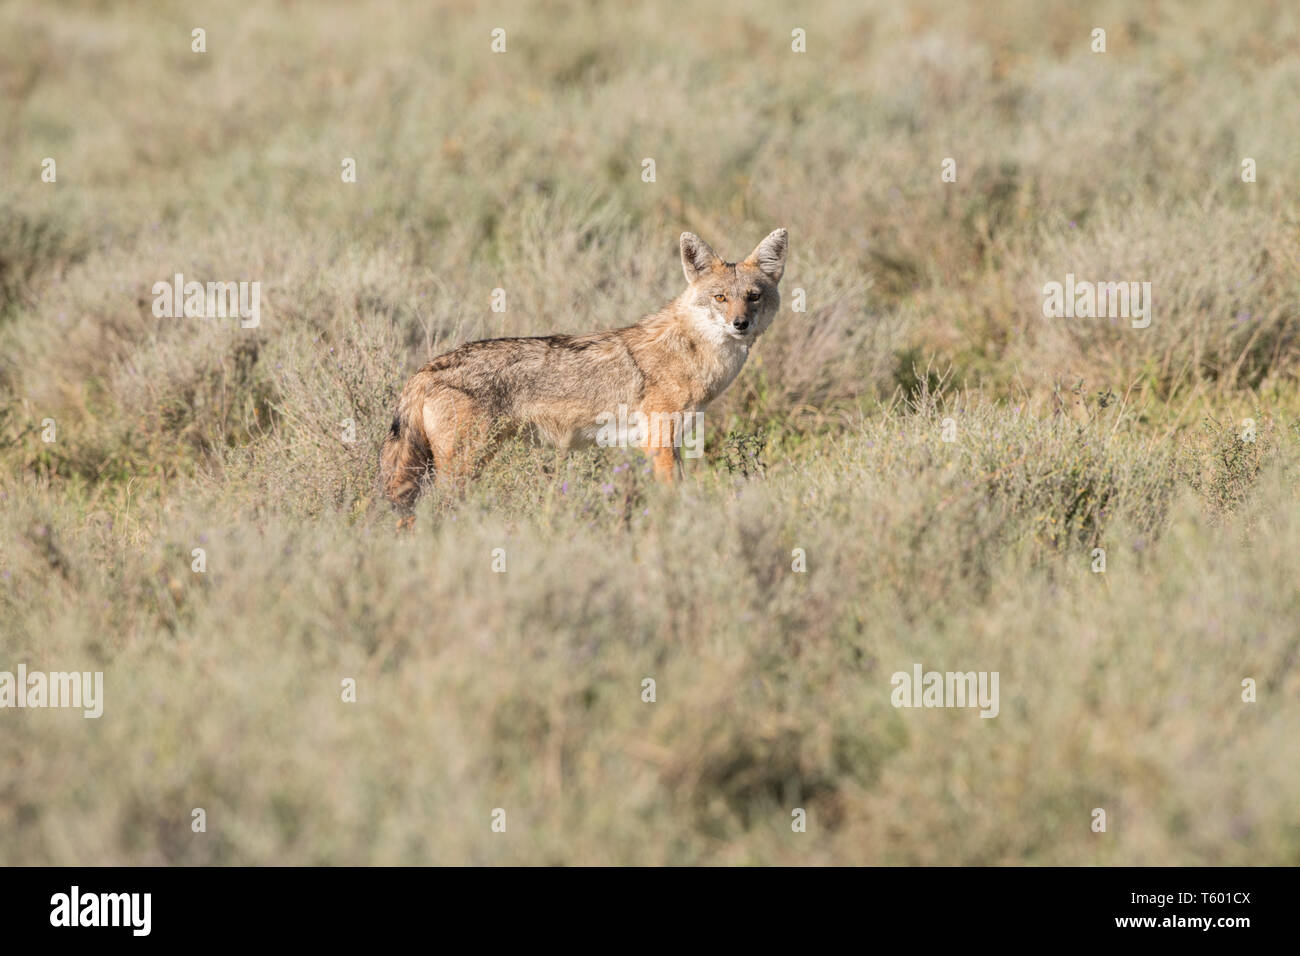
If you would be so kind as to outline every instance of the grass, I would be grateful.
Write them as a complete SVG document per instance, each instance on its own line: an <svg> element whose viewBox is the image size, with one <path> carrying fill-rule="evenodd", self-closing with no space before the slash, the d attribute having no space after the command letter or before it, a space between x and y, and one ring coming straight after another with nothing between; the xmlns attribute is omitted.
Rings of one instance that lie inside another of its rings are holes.
<svg viewBox="0 0 1300 956"><path fill-rule="evenodd" d="M1300 291L1297 16L1287 9L1007 3L826 4L802 13L766 1L724 13L659 1L614 7L555 2L508 11L462 4L219 8L12 4L0 9L0 415L0 669L104 671L105 716L58 710L0 710L0 864L114 864L1296 864L1300 614ZM706 450L678 489L655 486L637 457L505 447L463 497L426 495L406 535L375 493L377 452L403 378L433 353L473 337L608 329L652 310L681 288L675 237L688 228L734 259L779 224L792 235L782 314L705 424ZM1065 278L1151 281L1156 311L1147 330L1104 319L1044 319L1041 286ZM155 318L150 287L180 271L189 279L261 281L263 322ZM925 669L1000 672L1001 713L891 707L891 674ZM1108 53L1088 49L1096 25L1108 27ZM808 30L808 53L790 52L792 28ZM207 29L208 53L189 52L195 26ZM1244 156L1258 161L1258 182L1239 181ZM357 159L358 182L341 182L342 158ZM943 158L956 158L958 182L940 182ZM495 26L508 33L505 55L488 49ZM40 181L42 158L57 160L57 183Z"/></svg>

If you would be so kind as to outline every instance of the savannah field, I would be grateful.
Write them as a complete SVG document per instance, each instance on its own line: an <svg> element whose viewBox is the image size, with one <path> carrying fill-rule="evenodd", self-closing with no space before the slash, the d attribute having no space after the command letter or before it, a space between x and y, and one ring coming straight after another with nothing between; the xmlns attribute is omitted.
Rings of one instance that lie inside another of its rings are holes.
<svg viewBox="0 0 1300 956"><path fill-rule="evenodd" d="M103 671L103 717L66 709L0 709L0 864L714 864L1273 865L1300 861L1300 9L1292 2L761 2L720 6L668 2L135 4L22 0L0 6L0 670ZM705 449L676 488L654 484L641 457L615 448L562 455L509 443L463 494L426 493L407 532L376 491L378 450L404 379L436 353L472 338L598 330L632 323L682 290L677 236L689 229L734 260L779 225L790 229L782 311L734 385L705 415ZM1044 317L1044 285L1066 278L1151 282L1152 321ZM893 707L891 674L932 670L999 672L1001 712ZM261 319L156 317L152 287L180 273L188 280L260 282Z"/></svg>

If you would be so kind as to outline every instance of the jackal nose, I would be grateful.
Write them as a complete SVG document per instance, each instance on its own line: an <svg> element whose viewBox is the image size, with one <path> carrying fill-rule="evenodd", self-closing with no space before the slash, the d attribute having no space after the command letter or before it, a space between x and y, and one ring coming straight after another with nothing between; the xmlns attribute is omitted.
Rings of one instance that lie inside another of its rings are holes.
<svg viewBox="0 0 1300 956"><path fill-rule="evenodd" d="M748 328L750 323L748 318L737 318L733 320L733 326L738 331L744 331Z"/></svg>

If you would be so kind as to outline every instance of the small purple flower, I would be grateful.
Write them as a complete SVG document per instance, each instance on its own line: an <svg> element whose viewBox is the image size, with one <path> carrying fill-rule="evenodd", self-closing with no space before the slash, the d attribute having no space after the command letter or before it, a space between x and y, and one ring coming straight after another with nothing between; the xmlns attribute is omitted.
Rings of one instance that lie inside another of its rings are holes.
<svg viewBox="0 0 1300 956"><path fill-rule="evenodd" d="M560 490L562 495L567 495L569 484L567 480L563 482Z"/></svg>
<svg viewBox="0 0 1300 956"><path fill-rule="evenodd" d="M600 489L602 493L607 495L613 492L614 488L613 484L607 483L602 484Z"/></svg>

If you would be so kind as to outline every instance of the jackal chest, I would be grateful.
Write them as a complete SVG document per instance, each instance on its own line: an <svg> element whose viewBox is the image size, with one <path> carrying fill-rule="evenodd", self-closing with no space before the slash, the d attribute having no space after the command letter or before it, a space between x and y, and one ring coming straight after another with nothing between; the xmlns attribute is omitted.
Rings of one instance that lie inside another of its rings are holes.
<svg viewBox="0 0 1300 956"><path fill-rule="evenodd" d="M698 404L702 405L710 403L729 387L743 368L749 353L749 343L728 341L722 343L714 352L708 365L700 379L704 393L701 400Z"/></svg>

